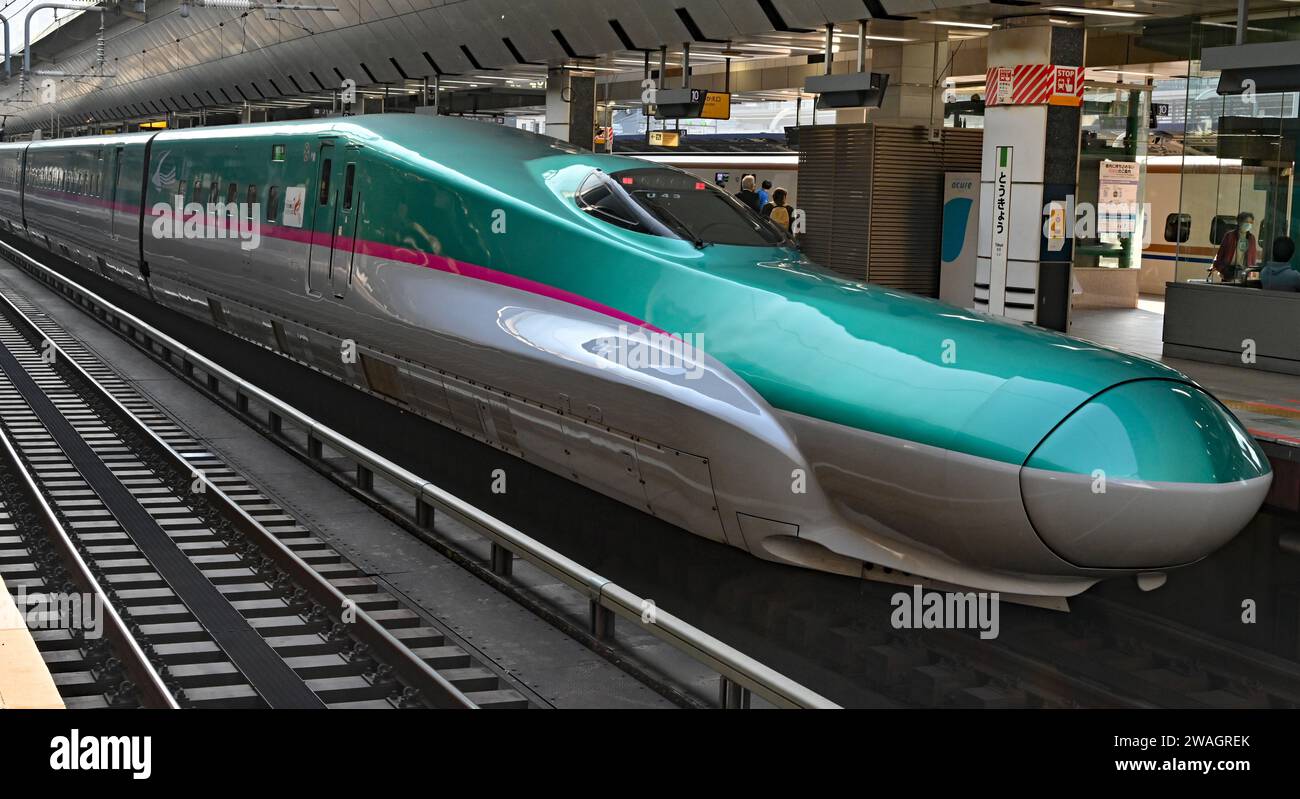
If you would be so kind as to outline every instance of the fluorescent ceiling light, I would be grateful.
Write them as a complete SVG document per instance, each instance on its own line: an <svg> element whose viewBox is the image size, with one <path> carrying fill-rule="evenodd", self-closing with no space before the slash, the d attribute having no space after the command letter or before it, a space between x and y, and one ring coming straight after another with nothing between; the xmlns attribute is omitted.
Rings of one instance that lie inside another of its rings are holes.
<svg viewBox="0 0 1300 799"><path fill-rule="evenodd" d="M720 166L743 165L758 163L771 166L797 166L799 162L798 154L784 155L761 154L749 155L690 155L654 154L632 156L644 160L668 164L694 165L715 164Z"/></svg>
<svg viewBox="0 0 1300 799"><path fill-rule="evenodd" d="M1141 18L1150 16L1149 14L1138 12L1125 11L1084 7L1068 6L1052 6L1045 10L1066 13L1074 13L1088 15L1111 16L1125 18Z"/></svg>
<svg viewBox="0 0 1300 799"><path fill-rule="evenodd" d="M1137 160L1151 166L1169 166L1188 165L1211 166L1242 166L1242 160L1238 158L1221 158L1210 155L1157 155L1153 156L1138 156Z"/></svg>
<svg viewBox="0 0 1300 799"><path fill-rule="evenodd" d="M1203 20L1196 23L1202 25L1207 26L1231 29L1235 30L1238 26L1232 23L1205 21ZM1255 32L1273 32L1273 30L1249 26L1245 29ZM1285 0L1289 2L1300 2L1300 0Z"/></svg>
<svg viewBox="0 0 1300 799"><path fill-rule="evenodd" d="M1149 77L1161 77L1158 73L1113 69L1095 69L1096 72L1124 75L1129 75Z"/></svg>
<svg viewBox="0 0 1300 799"><path fill-rule="evenodd" d="M734 45L739 49L762 48L777 51L786 51L787 56L790 51L813 52L823 52L824 48L793 45L782 45L758 43L751 43L747 44Z"/></svg>
<svg viewBox="0 0 1300 799"><path fill-rule="evenodd" d="M883 35L867 34L864 38L868 40L884 41L889 42L911 42L915 40L909 38ZM836 38L845 39L856 41L859 37L856 33L839 32L837 29Z"/></svg>
<svg viewBox="0 0 1300 799"><path fill-rule="evenodd" d="M970 28L989 30L995 29L996 25L959 21L933 20L924 20L926 24L951 27Z"/></svg>

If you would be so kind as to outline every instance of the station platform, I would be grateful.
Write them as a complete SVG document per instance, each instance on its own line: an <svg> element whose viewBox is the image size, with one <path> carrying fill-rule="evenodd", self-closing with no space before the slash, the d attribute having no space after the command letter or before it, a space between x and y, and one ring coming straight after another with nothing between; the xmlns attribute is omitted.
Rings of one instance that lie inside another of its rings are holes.
<svg viewBox="0 0 1300 799"><path fill-rule="evenodd" d="M1136 309L1075 309L1072 316L1071 335L1162 362L1190 376L1228 406L1248 430L1263 446L1275 469L1275 482L1267 503L1287 510L1300 511L1300 376L1271 372L1244 366L1231 366L1164 357L1162 350L1164 303L1161 297L1144 296Z"/></svg>
<svg viewBox="0 0 1300 799"><path fill-rule="evenodd" d="M0 709L63 709L65 706L53 679L19 610L4 580L0 576ZM7 516L0 528L0 538L12 532Z"/></svg>

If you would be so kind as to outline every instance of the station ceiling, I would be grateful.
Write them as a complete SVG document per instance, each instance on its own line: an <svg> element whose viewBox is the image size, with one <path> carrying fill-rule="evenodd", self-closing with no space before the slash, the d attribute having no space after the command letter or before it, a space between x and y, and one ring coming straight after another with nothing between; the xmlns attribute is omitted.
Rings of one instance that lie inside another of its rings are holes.
<svg viewBox="0 0 1300 799"><path fill-rule="evenodd" d="M0 88L0 113L8 115L6 129L12 133L48 125L56 116L63 126L193 113L202 108L298 105L330 96L346 78L371 92L414 90L436 74L446 91L539 89L549 66L569 65L638 78L645 52L669 46L675 66L683 42L691 42L693 64L804 56L821 52L825 25L836 22L843 47L853 48L859 19L868 19L873 46L983 36L996 19L1033 14L1060 14L1074 7L1090 27L1122 28L1155 18L1213 15L1235 20L1236 0L1075 0L991 3L956 0L321 0L338 11L277 11L194 7L184 16L177 0L148 0L145 18L136 18L136 2L105 4L105 64L97 67L96 40L101 14L89 9L33 45L33 71L60 74L32 74L20 94L21 57L15 53L14 77ZM47 79L55 81L54 102L44 102L39 87ZM1300 13L1300 3L1276 2L1271 7ZM1255 0L1251 14L1271 5ZM11 27L21 31L21 18L11 18Z"/></svg>

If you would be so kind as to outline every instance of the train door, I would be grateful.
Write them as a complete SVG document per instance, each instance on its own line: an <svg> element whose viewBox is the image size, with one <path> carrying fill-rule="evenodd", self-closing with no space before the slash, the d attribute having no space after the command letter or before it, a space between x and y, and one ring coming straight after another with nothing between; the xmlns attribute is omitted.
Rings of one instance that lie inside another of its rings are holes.
<svg viewBox="0 0 1300 799"><path fill-rule="evenodd" d="M356 236L360 197L357 181L357 162L355 152L349 151L343 169L341 189L336 202L336 223L333 235L330 284L336 298L342 298L348 289L355 252Z"/></svg>
<svg viewBox="0 0 1300 799"><path fill-rule="evenodd" d="M110 238L114 243L119 239L118 230L120 197L119 197L124 149L124 145L117 145L113 150L110 178Z"/></svg>
<svg viewBox="0 0 1300 799"><path fill-rule="evenodd" d="M308 292L318 296L330 282L334 243L337 231L338 193L336 186L341 167L337 164L336 149L332 141L320 142L317 158L317 180L315 196L310 198L312 208L308 266Z"/></svg>

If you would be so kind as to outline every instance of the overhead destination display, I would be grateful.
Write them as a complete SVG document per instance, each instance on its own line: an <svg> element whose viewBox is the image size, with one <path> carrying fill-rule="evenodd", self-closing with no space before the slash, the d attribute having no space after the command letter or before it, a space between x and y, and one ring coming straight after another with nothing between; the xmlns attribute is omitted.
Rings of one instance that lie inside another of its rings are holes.
<svg viewBox="0 0 1300 799"><path fill-rule="evenodd" d="M717 92L700 89L678 89L672 90L662 89L657 92L657 103L651 108L651 115L660 119L703 119L726 120L730 119L731 95L725 92Z"/></svg>

